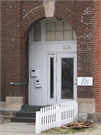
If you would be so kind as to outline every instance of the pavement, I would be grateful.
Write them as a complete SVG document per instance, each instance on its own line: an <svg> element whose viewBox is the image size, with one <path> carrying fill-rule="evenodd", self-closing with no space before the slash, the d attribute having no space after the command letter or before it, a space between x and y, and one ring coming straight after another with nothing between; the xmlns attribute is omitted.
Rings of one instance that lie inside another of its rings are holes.
<svg viewBox="0 0 101 135"><path fill-rule="evenodd" d="M11 123L1 124L0 127L0 135L35 135L35 124L33 123L21 123L9 122Z"/></svg>
<svg viewBox="0 0 101 135"><path fill-rule="evenodd" d="M1 124L0 127L0 135L36 135L35 132L35 124L33 123L17 123L11 122L9 123ZM74 134L77 135L101 135L101 123L97 123L99 124L95 124L95 129L94 130L90 130L83 132L78 132ZM48 135L46 134L42 134L41 132L41 135ZM51 133L51 134L47 133L50 135L54 135ZM72 133L68 134L68 135L72 135L70 134Z"/></svg>

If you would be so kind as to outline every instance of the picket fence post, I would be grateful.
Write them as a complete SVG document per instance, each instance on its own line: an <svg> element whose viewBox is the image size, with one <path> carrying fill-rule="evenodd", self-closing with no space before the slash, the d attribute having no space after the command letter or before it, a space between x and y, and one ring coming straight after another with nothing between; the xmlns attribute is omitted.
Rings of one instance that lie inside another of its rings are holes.
<svg viewBox="0 0 101 135"><path fill-rule="evenodd" d="M41 112L37 111L39 112L36 112L36 128L35 133L37 134L41 132Z"/></svg>
<svg viewBox="0 0 101 135"><path fill-rule="evenodd" d="M78 122L78 116L77 118L78 112L78 103L76 103L76 122Z"/></svg>
<svg viewBox="0 0 101 135"><path fill-rule="evenodd" d="M61 125L61 106L59 106L58 109L58 127L62 126Z"/></svg>
<svg viewBox="0 0 101 135"><path fill-rule="evenodd" d="M57 109L56 114L56 118L57 126L60 127L61 125L61 115L59 103L56 107L56 111Z"/></svg>
<svg viewBox="0 0 101 135"><path fill-rule="evenodd" d="M78 122L77 116L78 112L78 103L75 102L75 107L74 114L75 122Z"/></svg>

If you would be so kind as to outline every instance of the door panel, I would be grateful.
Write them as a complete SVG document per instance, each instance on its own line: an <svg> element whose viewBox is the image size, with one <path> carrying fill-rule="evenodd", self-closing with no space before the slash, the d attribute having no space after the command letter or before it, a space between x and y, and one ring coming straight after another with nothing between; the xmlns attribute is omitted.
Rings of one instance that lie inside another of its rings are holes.
<svg viewBox="0 0 101 135"><path fill-rule="evenodd" d="M73 73L74 75L73 65L74 61L73 63L73 58L61 58L61 99L73 99Z"/></svg>
<svg viewBox="0 0 101 135"><path fill-rule="evenodd" d="M56 80L55 82L56 76L56 56L52 54L49 54L48 57L47 61L48 60L47 64L48 62L47 68L48 66L48 70L46 71L48 71L47 75L48 79L48 104L55 104L56 102Z"/></svg>
<svg viewBox="0 0 101 135"><path fill-rule="evenodd" d="M75 87L77 87L75 83L76 79L76 54L57 54L57 103L60 103L68 101L66 100L76 99L76 95L77 97L76 92L77 88Z"/></svg>

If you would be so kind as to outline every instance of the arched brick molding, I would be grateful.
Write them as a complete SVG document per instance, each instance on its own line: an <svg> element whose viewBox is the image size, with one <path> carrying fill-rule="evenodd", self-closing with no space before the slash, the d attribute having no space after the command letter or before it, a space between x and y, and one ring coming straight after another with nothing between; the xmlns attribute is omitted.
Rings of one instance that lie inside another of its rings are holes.
<svg viewBox="0 0 101 135"><path fill-rule="evenodd" d="M23 17L21 21L21 35L23 37L24 35L29 28L31 29L31 27L30 26L32 26L33 27L34 25L33 23L40 19L40 18L44 18L45 16L44 6L40 6L40 7L35 8L26 14L26 15ZM33 25L32 24L33 24Z"/></svg>
<svg viewBox="0 0 101 135"><path fill-rule="evenodd" d="M65 8L62 6L57 6L56 4L54 12L54 17L58 17L66 21L72 26L73 26L74 30L75 30L76 14L74 12L67 8Z"/></svg>
<svg viewBox="0 0 101 135"><path fill-rule="evenodd" d="M40 20L46 17L45 13L44 6L39 6L41 7L38 7L34 9L29 12L22 18L21 23L21 35L22 37L27 36L28 36L29 32L33 27L35 24L36 23ZM62 6L56 6L55 4L54 16L52 17L58 17L66 21L72 26L73 26L74 30L75 30L76 14L74 12L67 8L65 8Z"/></svg>

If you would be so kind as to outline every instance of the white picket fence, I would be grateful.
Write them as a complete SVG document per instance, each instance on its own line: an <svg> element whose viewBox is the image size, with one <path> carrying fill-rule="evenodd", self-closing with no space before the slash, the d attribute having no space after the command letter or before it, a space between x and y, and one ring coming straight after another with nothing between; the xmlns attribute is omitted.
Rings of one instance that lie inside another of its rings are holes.
<svg viewBox="0 0 101 135"><path fill-rule="evenodd" d="M44 131L52 128L59 127L62 125L68 124L73 122L77 122L78 105L76 102L77 101L68 101L70 102L63 103L59 105L60 104L57 104L50 106L45 107L40 109L40 111L36 112L36 131L34 132L38 133L41 133L41 131Z"/></svg>

